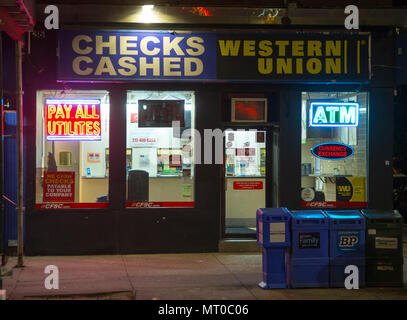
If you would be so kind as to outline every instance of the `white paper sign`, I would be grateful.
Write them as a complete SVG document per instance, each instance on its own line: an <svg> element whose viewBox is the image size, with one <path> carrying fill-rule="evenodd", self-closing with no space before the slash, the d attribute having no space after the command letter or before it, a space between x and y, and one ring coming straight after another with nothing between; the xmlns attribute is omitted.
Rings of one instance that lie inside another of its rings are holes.
<svg viewBox="0 0 407 320"><path fill-rule="evenodd" d="M285 234L285 224L284 222L280 222L278 223L270 223L270 233L281 233Z"/></svg>
<svg viewBox="0 0 407 320"><path fill-rule="evenodd" d="M398 247L398 239L396 238L380 237L376 237L375 240L375 247L378 249L397 249Z"/></svg>

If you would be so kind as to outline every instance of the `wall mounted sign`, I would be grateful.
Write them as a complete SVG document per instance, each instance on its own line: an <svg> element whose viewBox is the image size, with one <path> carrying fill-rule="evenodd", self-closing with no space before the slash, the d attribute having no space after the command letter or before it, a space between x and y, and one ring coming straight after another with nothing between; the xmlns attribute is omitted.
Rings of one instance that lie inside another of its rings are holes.
<svg viewBox="0 0 407 320"><path fill-rule="evenodd" d="M353 188L352 183L346 178L348 177L337 177L335 183L336 181L336 200L339 201L351 201L352 197L353 197Z"/></svg>
<svg viewBox="0 0 407 320"><path fill-rule="evenodd" d="M306 187L308 188L303 188L301 191L301 199L304 201L311 201L315 199L315 190L312 188L310 188Z"/></svg>
<svg viewBox="0 0 407 320"><path fill-rule="evenodd" d="M97 163L101 162L101 156L100 152L87 152L87 161L91 163Z"/></svg>
<svg viewBox="0 0 407 320"><path fill-rule="evenodd" d="M347 158L353 155L354 151L353 148L345 144L340 143L336 143L332 142L334 143L325 143L319 144L315 146L311 149L311 153L318 158L326 160L342 160Z"/></svg>
<svg viewBox="0 0 407 320"><path fill-rule="evenodd" d="M233 184L233 189L236 190L259 190L263 189L263 182L261 181L234 181Z"/></svg>
<svg viewBox="0 0 407 320"><path fill-rule="evenodd" d="M359 103L353 102L312 102L310 105L309 118L311 127L352 127L358 126L359 122Z"/></svg>
<svg viewBox="0 0 407 320"><path fill-rule="evenodd" d="M46 99L46 108L45 112L46 116L46 122L47 140L53 141L66 140L101 140L101 124L100 99L83 99L79 100L71 99Z"/></svg>
<svg viewBox="0 0 407 320"><path fill-rule="evenodd" d="M240 32L143 31L119 30L102 31L88 30L59 30L58 35L59 48L58 63L58 80L67 81L124 81L147 80L186 80L195 79L219 81L228 80L294 81L325 82L353 82L368 81L370 77L369 59L370 35L366 33L324 32Z"/></svg>

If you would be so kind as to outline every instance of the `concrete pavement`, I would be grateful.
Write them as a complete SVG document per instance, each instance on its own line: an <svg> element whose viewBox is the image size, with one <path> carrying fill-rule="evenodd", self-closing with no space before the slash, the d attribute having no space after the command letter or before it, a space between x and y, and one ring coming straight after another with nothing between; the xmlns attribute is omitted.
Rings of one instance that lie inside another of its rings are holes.
<svg viewBox="0 0 407 320"><path fill-rule="evenodd" d="M307 289L263 290L256 285L262 280L262 257L260 253L210 253L188 254L158 254L136 255L34 257L25 257L25 268L14 269L12 277L4 279L3 286L7 293L7 299L13 300L50 299L76 300L81 299L160 300L222 300L227 299L258 300L282 300L314 299L333 300L388 299L407 300L407 285L403 288L362 288L358 290L350 290L333 288ZM47 276L43 271L47 265L56 265L59 271L59 290L47 290L44 285L44 281ZM404 261L404 278L407 283L407 262ZM12 259L9 263L15 263Z"/></svg>

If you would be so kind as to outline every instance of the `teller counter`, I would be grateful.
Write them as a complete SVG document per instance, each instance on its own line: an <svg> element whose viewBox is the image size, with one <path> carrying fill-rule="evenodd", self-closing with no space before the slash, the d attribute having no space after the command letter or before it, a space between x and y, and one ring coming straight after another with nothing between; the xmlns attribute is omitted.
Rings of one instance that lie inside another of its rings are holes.
<svg viewBox="0 0 407 320"><path fill-rule="evenodd" d="M194 186L193 179L188 179L188 181L191 186L192 190L188 190L190 195L192 191L192 196L186 196L184 187L185 183L184 177L174 176L163 176L159 177L149 177L149 201L187 201L193 199ZM104 178L90 178L82 177L80 180L80 190L79 194L80 198L80 202L95 202L97 198L108 194L108 177Z"/></svg>

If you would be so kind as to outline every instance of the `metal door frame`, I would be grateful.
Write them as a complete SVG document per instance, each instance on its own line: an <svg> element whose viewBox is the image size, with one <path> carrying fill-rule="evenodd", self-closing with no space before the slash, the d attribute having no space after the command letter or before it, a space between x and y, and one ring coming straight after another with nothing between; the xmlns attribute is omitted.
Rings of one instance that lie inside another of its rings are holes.
<svg viewBox="0 0 407 320"><path fill-rule="evenodd" d="M223 127L225 128L229 128L234 130L243 129L247 130L254 129L258 131L266 131L266 170L265 181L266 207L272 206L273 184L272 178L273 166L272 160L273 154L273 138L274 132L278 126L278 125L272 123L262 124L243 124L229 123ZM221 230L221 239L230 238L255 238L255 233L251 234L245 233L240 233L226 234L226 186L225 167L225 163L223 160L221 176L221 182L222 186L221 190L221 224L220 222ZM223 140L223 159L225 159L225 134Z"/></svg>

